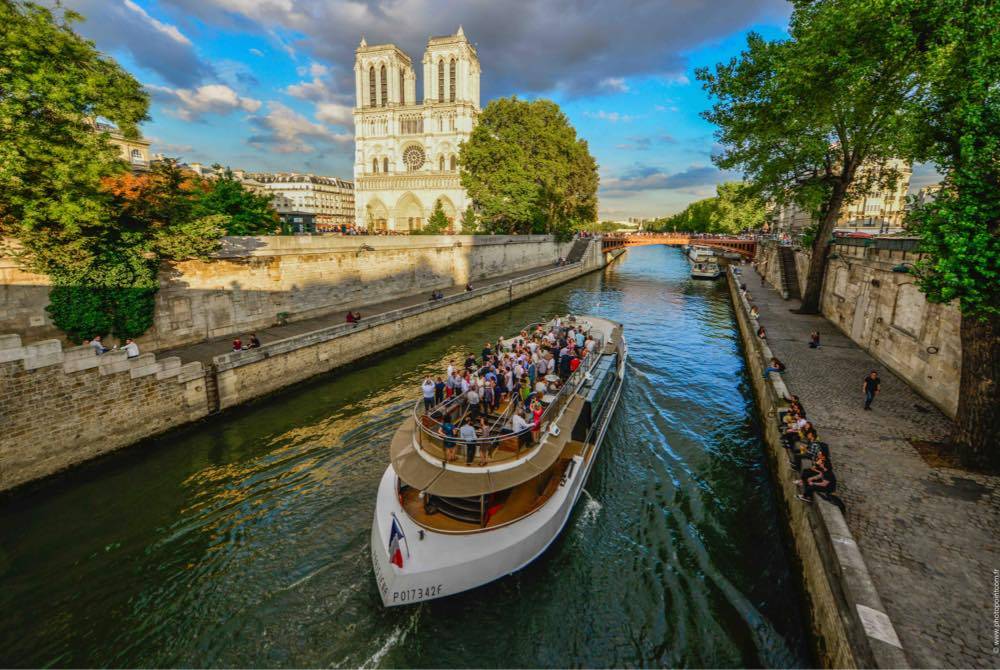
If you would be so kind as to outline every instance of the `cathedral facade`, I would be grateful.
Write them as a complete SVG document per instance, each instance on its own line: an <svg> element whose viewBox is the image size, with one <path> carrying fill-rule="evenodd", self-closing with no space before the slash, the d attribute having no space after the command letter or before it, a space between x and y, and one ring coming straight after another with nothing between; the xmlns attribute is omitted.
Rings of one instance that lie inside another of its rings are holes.
<svg viewBox="0 0 1000 670"><path fill-rule="evenodd" d="M416 76L409 56L393 44L369 46L363 38L357 50L355 62L356 106L353 112L356 138L354 172L356 225L370 230L411 231L423 228L439 200L446 215L458 229L461 214L470 203L460 183L458 160L460 143L469 137L480 111L479 99L480 67L476 51L459 26L457 34L429 39L422 61L422 100L417 99Z"/></svg>

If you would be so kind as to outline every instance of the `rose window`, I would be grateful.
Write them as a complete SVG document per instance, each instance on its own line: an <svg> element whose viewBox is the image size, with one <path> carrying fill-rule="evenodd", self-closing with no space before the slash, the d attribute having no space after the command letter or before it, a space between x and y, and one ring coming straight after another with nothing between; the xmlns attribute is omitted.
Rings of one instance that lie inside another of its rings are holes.
<svg viewBox="0 0 1000 670"><path fill-rule="evenodd" d="M409 171L415 171L421 168L424 164L426 159L425 154L422 148L415 146L411 146L404 151L403 157L404 163Z"/></svg>

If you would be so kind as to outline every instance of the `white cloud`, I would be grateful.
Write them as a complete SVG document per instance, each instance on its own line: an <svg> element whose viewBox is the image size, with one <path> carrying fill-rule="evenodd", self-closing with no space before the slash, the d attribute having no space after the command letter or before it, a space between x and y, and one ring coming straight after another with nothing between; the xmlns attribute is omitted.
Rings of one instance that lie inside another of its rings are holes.
<svg viewBox="0 0 1000 670"><path fill-rule="evenodd" d="M259 49L255 48L249 48L249 53L257 57L262 57L264 56L264 52Z"/></svg>
<svg viewBox="0 0 1000 670"><path fill-rule="evenodd" d="M256 112L261 106L261 101L252 98L239 96L232 88L223 84L210 84L191 89L179 88L175 89L153 85L146 85L154 96L173 106L172 113L179 118L186 121L195 120L206 114L227 114L237 110Z"/></svg>
<svg viewBox="0 0 1000 670"><path fill-rule="evenodd" d="M689 78L682 72L678 73L669 73L663 76L663 78L669 85L685 86L691 83Z"/></svg>
<svg viewBox="0 0 1000 670"><path fill-rule="evenodd" d="M259 148L266 148L277 153L313 153L316 149L315 144L346 144L354 141L354 133L337 133L322 124L314 122L277 101L269 101L268 106L268 114L254 118L253 122L261 132L248 139L248 143Z"/></svg>
<svg viewBox="0 0 1000 670"><path fill-rule="evenodd" d="M611 123L616 123L620 122L627 123L635 119L637 117L617 112L609 112L602 110L595 112L584 112L584 115L590 118L607 121Z"/></svg>
<svg viewBox="0 0 1000 670"><path fill-rule="evenodd" d="M141 7L137 5L131 0L124 0L124 6L137 14L149 25L159 32L167 36L177 42L186 45L191 45L190 40L185 36L173 25L164 23L152 17Z"/></svg>
<svg viewBox="0 0 1000 670"><path fill-rule="evenodd" d="M629 91L630 89L624 78L618 77L612 77L602 80L600 84L601 88L614 92L619 92L624 93Z"/></svg>
<svg viewBox="0 0 1000 670"><path fill-rule="evenodd" d="M328 102L317 103L315 116L319 121L333 125L338 125L349 126L353 125L353 108L347 105Z"/></svg>

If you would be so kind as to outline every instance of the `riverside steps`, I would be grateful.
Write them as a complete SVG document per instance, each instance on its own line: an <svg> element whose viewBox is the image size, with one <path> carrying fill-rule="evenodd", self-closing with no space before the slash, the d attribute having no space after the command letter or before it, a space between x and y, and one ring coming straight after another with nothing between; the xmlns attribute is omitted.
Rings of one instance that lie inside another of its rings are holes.
<svg viewBox="0 0 1000 670"><path fill-rule="evenodd" d="M551 264L485 279L466 292L464 285L444 289L444 299L429 301L429 291L353 308L363 314L359 324L347 324L343 312L254 331L263 343L259 349L231 352L230 336L126 360L123 350L95 356L89 347L64 348L58 339L23 345L19 335L0 336L0 419L5 437L0 441L0 491L8 490L245 402L449 326L600 269L623 252L603 253L598 242L588 242L575 263Z"/></svg>
<svg viewBox="0 0 1000 670"><path fill-rule="evenodd" d="M869 661L882 668L910 663L913 667L996 667L993 634L993 572L1000 562L1000 478L927 463L910 441L946 441L950 421L929 402L822 316L792 314L799 301L785 299L746 265L743 278L760 316L753 320L731 274L729 279L755 389L769 394L761 413L780 408L784 392L798 395L822 442L829 443L844 514L818 497L812 505L795 500L791 471L779 445L771 445L780 482L803 570L812 612L840 587L840 598L826 605L839 609L847 633L860 627L865 635L846 638L855 643L856 663L866 665L864 652L872 651ZM816 568L802 551L803 537L815 536L834 592L822 593L808 574ZM878 370L882 384L871 411L863 411L862 379L870 370ZM762 364L774 355L788 367L785 372L762 382ZM808 348L809 334L816 329L823 345L818 349ZM766 343L755 336L759 324L766 328ZM837 630L830 619L818 627ZM826 534L831 541L824 551L821 545Z"/></svg>

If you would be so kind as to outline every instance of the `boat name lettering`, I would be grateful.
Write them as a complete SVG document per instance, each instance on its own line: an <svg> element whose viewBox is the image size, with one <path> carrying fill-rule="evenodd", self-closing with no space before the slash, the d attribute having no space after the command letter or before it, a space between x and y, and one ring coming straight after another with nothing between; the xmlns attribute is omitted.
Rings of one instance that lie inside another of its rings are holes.
<svg viewBox="0 0 1000 670"><path fill-rule="evenodd" d="M373 542L371 552L372 550L373 564L376 578L378 586L383 596L387 595L389 590L386 582L382 574L380 563L375 553L376 550Z"/></svg>
<svg viewBox="0 0 1000 670"><path fill-rule="evenodd" d="M420 600L427 598L436 597L442 594L443 588L443 583L426 587L418 587L400 591L393 591L393 602L406 602Z"/></svg>

